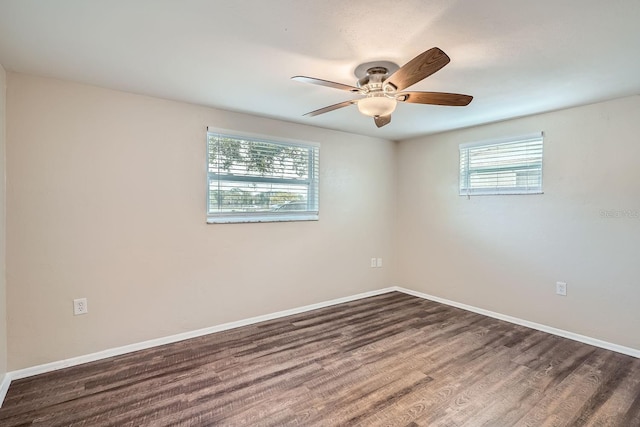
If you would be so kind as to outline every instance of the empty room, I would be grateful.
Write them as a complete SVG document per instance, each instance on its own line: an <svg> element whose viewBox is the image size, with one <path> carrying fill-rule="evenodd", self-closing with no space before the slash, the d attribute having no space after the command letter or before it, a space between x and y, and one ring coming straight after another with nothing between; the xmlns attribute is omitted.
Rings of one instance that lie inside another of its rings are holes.
<svg viewBox="0 0 640 427"><path fill-rule="evenodd" d="M345 0L0 0L0 426L491 426L640 426L640 3L636 0L597 1Z"/></svg>

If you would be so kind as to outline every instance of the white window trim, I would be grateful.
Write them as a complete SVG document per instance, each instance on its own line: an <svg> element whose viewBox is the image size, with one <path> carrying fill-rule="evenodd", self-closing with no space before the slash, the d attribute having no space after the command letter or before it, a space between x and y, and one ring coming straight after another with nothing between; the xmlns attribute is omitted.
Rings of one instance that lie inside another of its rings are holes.
<svg viewBox="0 0 640 427"><path fill-rule="evenodd" d="M318 184L315 190L318 200L318 211L314 212L304 211L299 213L290 211L285 213L267 212L248 213L238 212L231 215L216 214L214 215L209 214L209 188L207 184L206 189L206 202L205 211L207 214L207 224L249 223L276 222L309 221L315 221L319 220L319 190L320 184L318 175ZM207 133L219 134L236 137L275 143L280 143L303 147L314 147L318 149L319 156L320 143L303 140L296 140L262 134L245 132L234 130L208 126ZM209 178L208 137L207 136L207 149L206 162L207 182ZM258 177L255 181L260 181ZM317 173L320 174L319 168Z"/></svg>
<svg viewBox="0 0 640 427"><path fill-rule="evenodd" d="M529 189L525 188L504 188L470 189L468 183L465 189L462 186L461 180L458 186L460 196L491 195L518 195L543 194L543 182L544 176L541 175L540 187L533 188ZM463 143L459 145L459 162L461 152L466 149L483 146L497 145L511 143L524 142L536 140L542 140L544 145L544 132L541 131L533 133L517 136ZM544 169L544 156L541 157L541 174ZM459 180L463 179L458 170ZM467 178L470 176L467 173Z"/></svg>

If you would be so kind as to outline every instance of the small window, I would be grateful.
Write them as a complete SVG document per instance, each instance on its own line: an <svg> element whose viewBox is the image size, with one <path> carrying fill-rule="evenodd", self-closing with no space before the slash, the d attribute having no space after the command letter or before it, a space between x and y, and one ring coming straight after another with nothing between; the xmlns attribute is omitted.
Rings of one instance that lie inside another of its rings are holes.
<svg viewBox="0 0 640 427"><path fill-rule="evenodd" d="M208 164L207 223L286 221L318 220L319 146L310 144L276 141L223 133L209 129L207 134Z"/></svg>
<svg viewBox="0 0 640 427"><path fill-rule="evenodd" d="M542 193L542 173L543 139L542 133L499 141L460 144L460 172L459 195L529 194Z"/></svg>

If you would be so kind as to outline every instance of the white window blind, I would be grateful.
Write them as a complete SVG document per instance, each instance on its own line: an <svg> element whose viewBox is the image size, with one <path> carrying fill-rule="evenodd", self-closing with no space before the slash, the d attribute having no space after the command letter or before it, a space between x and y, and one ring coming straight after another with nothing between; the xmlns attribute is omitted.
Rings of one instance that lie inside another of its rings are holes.
<svg viewBox="0 0 640 427"><path fill-rule="evenodd" d="M523 194L542 193L543 133L538 133L507 140L460 144L460 195Z"/></svg>
<svg viewBox="0 0 640 427"><path fill-rule="evenodd" d="M207 134L208 167L207 219L209 223L314 220L318 220L319 152L319 145L275 141L222 133L210 129Z"/></svg>

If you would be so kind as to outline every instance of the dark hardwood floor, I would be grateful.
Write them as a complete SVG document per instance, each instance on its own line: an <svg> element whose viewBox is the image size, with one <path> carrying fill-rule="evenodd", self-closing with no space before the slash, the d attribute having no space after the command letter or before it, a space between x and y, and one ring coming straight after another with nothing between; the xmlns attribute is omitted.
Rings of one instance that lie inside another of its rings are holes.
<svg viewBox="0 0 640 427"><path fill-rule="evenodd" d="M352 426L640 426L640 359L605 350L400 293L391 293L57 371L13 382L0 413L0 426L248 426Z"/></svg>

